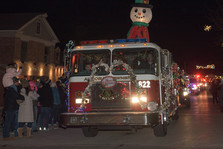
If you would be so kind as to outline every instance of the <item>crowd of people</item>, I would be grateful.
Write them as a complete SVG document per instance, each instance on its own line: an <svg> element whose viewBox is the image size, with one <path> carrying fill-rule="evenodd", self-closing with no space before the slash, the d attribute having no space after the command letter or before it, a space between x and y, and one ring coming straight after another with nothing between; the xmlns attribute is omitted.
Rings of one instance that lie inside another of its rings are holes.
<svg viewBox="0 0 223 149"><path fill-rule="evenodd" d="M21 138L25 136L30 138L36 131L45 131L58 128L59 116L61 112L66 112L67 108L65 100L66 100L66 94L62 84L60 81L53 82L47 77L43 76L36 80L18 79L17 76L21 75L22 69L21 67L17 72L17 66L14 62L6 67L6 72L3 77L2 81L4 89L4 108L2 118L3 116L3 140L13 140L15 136Z"/></svg>

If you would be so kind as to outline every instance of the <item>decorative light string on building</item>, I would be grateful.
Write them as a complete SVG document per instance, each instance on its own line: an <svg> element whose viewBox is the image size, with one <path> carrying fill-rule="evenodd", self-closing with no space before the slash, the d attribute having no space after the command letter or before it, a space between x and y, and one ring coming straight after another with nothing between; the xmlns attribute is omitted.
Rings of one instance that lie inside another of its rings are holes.
<svg viewBox="0 0 223 149"><path fill-rule="evenodd" d="M215 65L213 63L212 65L202 66L200 66L196 65L196 69L215 69Z"/></svg>

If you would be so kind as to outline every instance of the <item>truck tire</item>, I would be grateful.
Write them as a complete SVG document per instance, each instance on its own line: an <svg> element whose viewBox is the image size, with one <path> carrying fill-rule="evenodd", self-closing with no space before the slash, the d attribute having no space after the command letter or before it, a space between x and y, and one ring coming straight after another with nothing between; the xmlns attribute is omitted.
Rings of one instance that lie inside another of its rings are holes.
<svg viewBox="0 0 223 149"><path fill-rule="evenodd" d="M98 129L97 128L87 127L82 127L82 131L85 137L95 137L98 133Z"/></svg>
<svg viewBox="0 0 223 149"><path fill-rule="evenodd" d="M154 135L157 137L163 137L167 135L167 123L165 122L164 124L160 124L154 127L153 126Z"/></svg>

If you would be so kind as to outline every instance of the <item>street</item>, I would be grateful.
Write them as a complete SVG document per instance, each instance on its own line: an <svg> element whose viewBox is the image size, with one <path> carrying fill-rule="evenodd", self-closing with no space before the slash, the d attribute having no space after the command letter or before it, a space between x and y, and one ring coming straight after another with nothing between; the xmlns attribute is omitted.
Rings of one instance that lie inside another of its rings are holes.
<svg viewBox="0 0 223 149"><path fill-rule="evenodd" d="M122 131L100 131L96 137L90 138L83 137L82 130L78 128L74 129L72 128L64 129L60 128L55 130L45 131L34 133L32 138L27 138L25 137L21 139L16 138L15 140L11 141L3 141L1 137L0 141L0 149L19 148L40 148L38 149L52 148L56 149L63 148L81 148L88 149L86 148L101 149L110 148L131 149L140 148L163 149L161 148L170 149L207 149L211 148L214 149L218 149L223 148L223 144L222 140L223 130L222 128L223 124L223 114L220 110L219 104L213 103L212 100L212 96L205 91L198 95L191 95L191 107L187 108L182 106L179 110L179 119L176 121L172 121L168 127L167 136L158 138L154 136L152 128L141 129L136 132ZM2 129L1 131L1 135L2 137Z"/></svg>

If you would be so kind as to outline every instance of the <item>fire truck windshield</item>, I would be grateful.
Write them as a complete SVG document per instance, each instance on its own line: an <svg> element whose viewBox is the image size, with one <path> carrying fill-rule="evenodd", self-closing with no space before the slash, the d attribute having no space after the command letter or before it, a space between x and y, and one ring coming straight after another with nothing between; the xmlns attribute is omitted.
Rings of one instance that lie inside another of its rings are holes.
<svg viewBox="0 0 223 149"><path fill-rule="evenodd" d="M135 74L151 74L156 75L158 70L158 52L156 49L150 48L121 48L119 49L114 49L112 53L112 60L122 60L123 62L128 64L133 70ZM126 69L121 66L117 67L119 68L115 68L115 71L111 72L115 75L120 75L127 74Z"/></svg>
<svg viewBox="0 0 223 149"><path fill-rule="evenodd" d="M99 50L90 50L74 51L72 54L72 60L71 58L72 66L71 75L80 76L90 76L92 72L92 66L98 64L102 59L102 61L110 66L110 55L111 51L107 49L101 49ZM96 75L108 75L109 73L110 72L106 72L104 67L99 67L97 71Z"/></svg>
<svg viewBox="0 0 223 149"><path fill-rule="evenodd" d="M86 50L74 51L72 54L72 60L71 58L72 66L71 75L76 76L90 76L92 72L92 66L98 64L102 59L102 62L108 64L109 67L114 60L122 60L123 62L128 64L133 70L135 74L150 74L157 75L158 73L158 52L156 49L145 47L141 48L117 48L113 50L112 51L108 49L92 50ZM128 73L123 66L116 66L112 72L113 75L128 75ZM110 73L105 71L105 66L101 66L97 68L97 71L95 75L107 75ZM111 57L111 51L112 53L112 60Z"/></svg>

